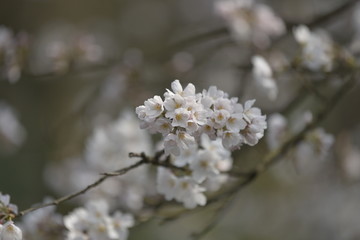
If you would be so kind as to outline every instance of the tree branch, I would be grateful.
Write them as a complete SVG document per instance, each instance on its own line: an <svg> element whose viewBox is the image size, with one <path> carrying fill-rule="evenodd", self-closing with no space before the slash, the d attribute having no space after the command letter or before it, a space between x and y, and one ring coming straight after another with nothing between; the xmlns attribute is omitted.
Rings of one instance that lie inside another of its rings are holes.
<svg viewBox="0 0 360 240"><path fill-rule="evenodd" d="M203 41L210 38L216 37L220 37L224 35L229 34L229 30L225 27L219 27L214 29L196 34L185 39L181 40L170 46L170 49L176 50L186 48ZM306 24L311 28L313 28L326 23L341 14L352 8L360 0L348 0L347 2L332 10L326 13L315 18ZM275 41L277 41L288 36L292 33L292 29L293 27L304 23L300 22L286 22L286 27L288 31L287 33L277 38Z"/></svg>
<svg viewBox="0 0 360 240"><path fill-rule="evenodd" d="M94 182L83 189L74 193L61 197L50 202L33 207L23 210L16 215L17 218L31 212L35 211L39 209L51 206L56 206L66 201L70 200L79 196L98 186L107 179L112 177L119 176L123 175L132 170L142 165L147 164L169 168L176 170L186 171L187 170L173 165L166 161L160 163L159 158L163 155L164 151L158 151L153 158L146 156L145 153L138 154L136 153L129 153L129 158L133 158L137 157L141 159L135 163L127 167L118 170L113 172L102 173L103 176Z"/></svg>
<svg viewBox="0 0 360 240"><path fill-rule="evenodd" d="M53 201L33 207L31 207L20 212L15 216L19 217L42 208L48 207L51 206L56 206L66 201L70 200L79 196L98 186L99 185L107 179L114 176L118 176L123 175L131 170L136 168L146 163L149 163L142 159L140 160L134 164L122 169L117 171L117 175L113 175L109 174L109 175L105 174L97 180L83 189L79 191L72 194L61 197Z"/></svg>

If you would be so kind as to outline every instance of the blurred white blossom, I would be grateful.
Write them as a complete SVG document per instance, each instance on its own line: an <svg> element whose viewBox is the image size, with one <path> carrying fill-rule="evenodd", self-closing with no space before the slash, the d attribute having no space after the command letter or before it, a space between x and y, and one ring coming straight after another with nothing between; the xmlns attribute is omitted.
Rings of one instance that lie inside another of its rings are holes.
<svg viewBox="0 0 360 240"><path fill-rule="evenodd" d="M110 239L119 240L126 240L128 236L128 229L134 225L134 220L132 215L128 214L124 214L118 211L116 211L113 215L109 215L109 206L105 200L98 200L94 201L89 201L85 206L76 209L68 215L64 217L64 224L68 231L66 238L67 240L90 239L106 240Z"/></svg>
<svg viewBox="0 0 360 240"><path fill-rule="evenodd" d="M125 111L118 120L106 126L101 126L95 129L94 133L90 137L87 144L85 155L85 160L80 158L76 159L70 159L59 164L54 163L50 164L45 172L45 177L49 183L54 189L62 194L67 194L70 190L76 191L87 186L89 182L92 182L98 179L99 173L113 171L129 166L134 164L134 159L129 158L129 152L144 152L148 154L152 154L152 146L149 137L147 133L139 129L137 119L129 112ZM135 211L142 208L145 195L154 193L155 189L155 182L153 182L149 170L149 166L141 166L129 172L123 176L116 177L109 179L98 187L82 197L82 202L87 201L92 199L105 198L112 207L120 206Z"/></svg>
<svg viewBox="0 0 360 240"><path fill-rule="evenodd" d="M30 214L27 214L22 217L22 221L19 225L23 231L24 238L28 240L39 240L56 239L58 240L63 239L62 233L64 229L63 230L63 225L62 216L55 212L56 206L49 206L51 207L42 208L35 211ZM43 202L46 203L50 201L50 199L47 199Z"/></svg>
<svg viewBox="0 0 360 240"><path fill-rule="evenodd" d="M300 170L308 170L314 167L316 162L320 162L319 160L325 159L329 154L334 143L334 137L330 134L326 133L323 128L317 128L307 133L304 139L295 146L289 157L294 158L299 171ZM299 126L296 126L294 131L294 125L300 125L297 122L293 123L288 121L285 117L278 113L274 114L270 116L268 122L268 126L267 143L270 149L275 149L279 147L286 141L288 137L294 134L295 132L300 131L304 128L306 124L306 120L309 116L307 111L301 121L305 121L305 125L304 122L299 130ZM316 158L319 161L315 161Z"/></svg>
<svg viewBox="0 0 360 240"><path fill-rule="evenodd" d="M0 76L5 78L11 83L15 83L20 79L23 66L24 62L25 53L28 47L27 36L25 33L20 33L16 35L9 29L4 26L0 26Z"/></svg>
<svg viewBox="0 0 360 240"><path fill-rule="evenodd" d="M0 102L0 135L5 141L10 143L10 144L18 147L19 146L23 143L26 137L26 133L25 129L21 124L18 119L13 109L7 104L3 102Z"/></svg>
<svg viewBox="0 0 360 240"><path fill-rule="evenodd" d="M271 68L267 61L262 57L260 56L253 56L252 59L253 68L253 72L254 80L255 78L257 84L267 95L269 99L273 101L277 98L278 94L278 88L275 80L273 77L273 73Z"/></svg>
<svg viewBox="0 0 360 240"><path fill-rule="evenodd" d="M7 221L0 229L0 239L3 240L21 240L23 239L22 234L22 230L13 223L13 221Z"/></svg>
<svg viewBox="0 0 360 240"><path fill-rule="evenodd" d="M327 71L331 71L333 67L334 55L334 49L332 41L330 37L324 32L314 32L310 31L308 27L304 25L300 25L294 29L293 33L296 41L300 44L302 48L302 52L301 61L302 65L310 70L315 71L320 71L318 70Z"/></svg>
<svg viewBox="0 0 360 240"><path fill-rule="evenodd" d="M215 11L227 21L234 37L240 41L252 42L256 46L260 48L265 48L269 46L271 42L271 37L275 37L283 34L286 30L283 20L274 13L270 7L261 3L257 3L252 0L220 0L215 3Z"/></svg>

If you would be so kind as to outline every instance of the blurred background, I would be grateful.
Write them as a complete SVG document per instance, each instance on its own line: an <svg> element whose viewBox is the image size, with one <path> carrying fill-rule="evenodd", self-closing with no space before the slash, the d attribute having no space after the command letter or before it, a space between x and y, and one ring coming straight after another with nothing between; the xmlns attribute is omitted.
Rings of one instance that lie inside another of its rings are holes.
<svg viewBox="0 0 360 240"><path fill-rule="evenodd" d="M145 100L155 95L161 95L174 79L180 79L183 84L191 82L200 90L214 85L243 101L257 98L256 106L261 108L268 116L285 108L294 99L301 84L289 74L283 74L277 78L279 94L276 100L270 102L252 81L250 59L253 54L262 54L291 57L295 54L297 46L290 34L277 43L276 50L271 53L235 41L226 27L226 23L214 10L214 0L109 0L105 1L89 0L66 1L60 0L2 0L0 11L0 49L10 36L16 46L16 58L5 67L2 61L0 85L0 126L3 120L0 137L0 191L11 195L12 201L22 209L43 201L44 196L60 196L49 184L49 175L44 173L49 164L83 156L89 137L97 126L103 126L117 119L125 109L132 111ZM335 143L326 159L311 159L296 168L292 160L283 160L241 193L229 213L204 239L268 239L360 239L360 133L358 104L360 100L359 89L355 88L340 103L323 124L324 129L335 136ZM131 232L129 239L186 239L189 234L205 225L212 213L211 207L162 226L156 219L136 227ZM342 5L346 0L303 0L299 1L269 0L263 2L272 8L287 24L306 23ZM355 3L349 8L321 25L339 45L349 48L356 38ZM264 138L258 147L237 154L238 165L255 163L268 149ZM309 96L290 117L296 119L316 101ZM60 207L60 211L67 211L67 207Z"/></svg>

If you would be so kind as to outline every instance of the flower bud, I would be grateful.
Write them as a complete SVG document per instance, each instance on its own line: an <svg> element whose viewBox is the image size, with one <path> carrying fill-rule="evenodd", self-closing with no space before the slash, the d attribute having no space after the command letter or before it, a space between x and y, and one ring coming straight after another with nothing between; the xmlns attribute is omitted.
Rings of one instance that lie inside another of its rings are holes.
<svg viewBox="0 0 360 240"><path fill-rule="evenodd" d="M1 227L0 228L0 240L22 240L22 233L21 229L16 226L12 221L8 221Z"/></svg>

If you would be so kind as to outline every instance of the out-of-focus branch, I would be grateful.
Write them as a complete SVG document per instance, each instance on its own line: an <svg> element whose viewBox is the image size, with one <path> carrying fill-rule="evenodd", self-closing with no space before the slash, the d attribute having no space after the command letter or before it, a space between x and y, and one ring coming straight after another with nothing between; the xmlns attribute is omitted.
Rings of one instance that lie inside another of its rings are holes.
<svg viewBox="0 0 360 240"><path fill-rule="evenodd" d="M109 174L109 175L105 174L97 180L83 189L79 191L72 194L61 197L53 201L33 207L23 210L16 215L18 216L22 216L29 213L37 210L43 208L50 206L56 206L66 201L70 200L79 196L98 186L107 179L114 176L118 176L123 175L131 170L132 170L148 162L145 161L147 160L142 159L130 166L117 171L117 175L113 175Z"/></svg>
<svg viewBox="0 0 360 240"><path fill-rule="evenodd" d="M128 157L135 158L140 158L140 160L133 164L127 167L118 170L113 172L102 173L103 176L94 182L83 189L74 193L61 197L50 202L33 207L23 210L16 215L16 217L19 217L39 209L51 206L56 206L64 202L75 198L81 195L98 186L107 179L111 177L119 176L123 175L132 170L142 165L147 164L156 166L160 166L173 169L180 170L185 170L175 166L166 161L164 162L160 162L159 159L164 153L163 151L158 151L153 158L149 157L144 153L138 154L134 153L130 153Z"/></svg>
<svg viewBox="0 0 360 240"><path fill-rule="evenodd" d="M55 78L61 78L74 75L80 75L84 74L95 73L99 71L106 71L111 68L120 63L122 59L114 59L108 61L101 64L93 65L77 69L71 69L63 73L52 72L52 71L44 73L38 74L27 71L23 71L21 78L26 78L40 80L45 80ZM178 41L165 48L165 52L163 54L167 56L182 49L187 48L199 43L203 42L205 40L217 38L230 34L229 30L225 27L218 27L207 31L202 31L193 35ZM332 20L339 15L347 11L353 7L360 0L350 0L329 12L314 18L314 19L305 24L311 28L319 26L327 23ZM286 34L280 36L274 40L274 44L275 43L288 36L292 33L292 28L297 25L305 23L293 22L287 21L286 26L288 30Z"/></svg>
<svg viewBox="0 0 360 240"><path fill-rule="evenodd" d="M322 15L316 17L312 20L307 23L301 22L293 22L287 21L286 23L287 33L275 39L275 42L288 36L292 33L292 28L300 24L306 24L311 28L319 26L324 24L333 19L339 15L351 9L359 0L349 0L344 3L338 7ZM185 39L179 41L170 46L170 50L177 51L175 50L186 48L196 44L205 40L212 39L216 37L221 37L229 34L229 30L225 27L218 27L218 28L203 32L195 34Z"/></svg>
<svg viewBox="0 0 360 240"><path fill-rule="evenodd" d="M122 59L113 59L97 64L90 64L90 65L79 68L70 68L69 70L62 72L56 72L52 71L41 73L34 73L30 71L26 71L22 73L21 78L24 78L36 80L47 80L57 78L61 79L65 77L72 77L91 74L98 73L102 71L107 72L112 68L117 65L121 63Z"/></svg>

